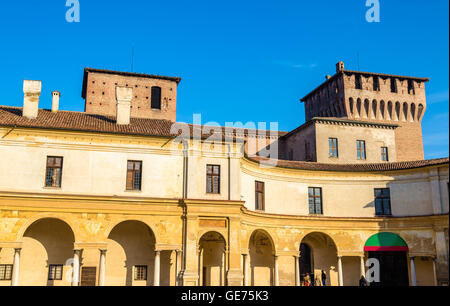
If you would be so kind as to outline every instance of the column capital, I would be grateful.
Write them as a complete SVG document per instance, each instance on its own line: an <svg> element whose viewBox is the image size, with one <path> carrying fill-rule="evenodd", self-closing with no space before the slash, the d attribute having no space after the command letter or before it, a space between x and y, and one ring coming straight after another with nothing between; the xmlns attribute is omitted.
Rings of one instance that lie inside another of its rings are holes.
<svg viewBox="0 0 450 306"><path fill-rule="evenodd" d="M22 249L23 248L14 248L14 249L16 253L20 253Z"/></svg>
<svg viewBox="0 0 450 306"><path fill-rule="evenodd" d="M99 250L102 255L107 253L107 250L105 249L99 249Z"/></svg>

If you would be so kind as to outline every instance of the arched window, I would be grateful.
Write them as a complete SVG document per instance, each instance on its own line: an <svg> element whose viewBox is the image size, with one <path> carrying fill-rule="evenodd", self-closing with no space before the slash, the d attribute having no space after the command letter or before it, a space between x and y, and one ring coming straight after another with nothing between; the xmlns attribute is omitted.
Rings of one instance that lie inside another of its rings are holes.
<svg viewBox="0 0 450 306"><path fill-rule="evenodd" d="M424 108L425 107L421 104L419 104L418 109L418 116L417 114L418 121L420 121L423 114Z"/></svg>
<svg viewBox="0 0 450 306"><path fill-rule="evenodd" d="M388 102L388 106L387 119L389 120L393 120L393 105L391 101Z"/></svg>
<svg viewBox="0 0 450 306"><path fill-rule="evenodd" d="M411 116L410 121L415 121L416 119L416 108L414 103L412 104L411 105L410 110Z"/></svg>
<svg viewBox="0 0 450 306"><path fill-rule="evenodd" d="M155 86L151 88L151 108L154 109L161 109L161 88Z"/></svg>
<svg viewBox="0 0 450 306"><path fill-rule="evenodd" d="M395 107L395 116L394 120L398 121L400 120L401 110L401 106L399 102L396 102Z"/></svg>
<svg viewBox="0 0 450 306"><path fill-rule="evenodd" d="M365 118L369 117L369 111L370 109L369 104L369 100L365 99L364 104L364 116Z"/></svg>
<svg viewBox="0 0 450 306"><path fill-rule="evenodd" d="M356 107L357 112L356 113L357 117L360 117L361 115L361 99L358 98L357 100Z"/></svg>
<svg viewBox="0 0 450 306"><path fill-rule="evenodd" d="M378 114L377 107L378 105L376 100L373 100L372 103L372 113L374 118L378 119Z"/></svg>
<svg viewBox="0 0 450 306"><path fill-rule="evenodd" d="M350 97L349 102L350 116L353 117L354 115L354 101L352 97L351 99Z"/></svg>
<svg viewBox="0 0 450 306"><path fill-rule="evenodd" d="M384 120L385 116L385 103L382 99L380 102L380 119L383 120Z"/></svg>
<svg viewBox="0 0 450 306"><path fill-rule="evenodd" d="M404 121L408 121L408 105L405 101L403 104L403 119Z"/></svg>

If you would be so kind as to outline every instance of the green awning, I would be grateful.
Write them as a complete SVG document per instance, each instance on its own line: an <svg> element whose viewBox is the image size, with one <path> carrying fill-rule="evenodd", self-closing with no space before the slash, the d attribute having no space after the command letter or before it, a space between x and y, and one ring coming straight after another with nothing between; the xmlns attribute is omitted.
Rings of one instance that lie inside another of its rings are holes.
<svg viewBox="0 0 450 306"><path fill-rule="evenodd" d="M408 251L408 247L405 241L401 237L396 234L387 232L382 232L384 233L379 233L372 236L368 239L364 247L364 251Z"/></svg>

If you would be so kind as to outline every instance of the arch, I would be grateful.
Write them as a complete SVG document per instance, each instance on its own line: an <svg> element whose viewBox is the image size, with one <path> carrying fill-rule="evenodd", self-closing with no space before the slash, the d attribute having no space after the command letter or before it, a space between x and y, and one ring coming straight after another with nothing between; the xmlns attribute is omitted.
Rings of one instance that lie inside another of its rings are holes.
<svg viewBox="0 0 450 306"><path fill-rule="evenodd" d="M404 102L403 105L403 113L402 118L403 116L403 121L408 121L409 114L408 110L409 106L407 102Z"/></svg>
<svg viewBox="0 0 450 306"><path fill-rule="evenodd" d="M393 113L394 115L393 109L393 105L392 101L388 101L388 105L387 120L394 120Z"/></svg>
<svg viewBox="0 0 450 306"><path fill-rule="evenodd" d="M333 239L325 232L312 231L304 236L301 240L299 246L299 252L303 245L307 245L312 252L305 257L300 253L300 257L299 268L306 265L303 261L309 256L313 266L311 269L313 274L310 281L317 283L317 279L321 278L322 271L324 271L327 276L327 285L338 285L338 279L337 264L338 250L337 245ZM305 274L301 270L299 271L302 281Z"/></svg>
<svg viewBox="0 0 450 306"><path fill-rule="evenodd" d="M106 285L112 286L123 285L129 286L138 285L148 285L154 285L156 239L153 231L145 222L137 220L126 220L120 222L114 226L108 235L107 241L108 259L106 262ZM168 255L161 252L160 257L161 272L160 276L165 280L161 284L167 284L168 270L167 266L169 263ZM137 269L143 269L139 276L136 275Z"/></svg>
<svg viewBox="0 0 450 306"><path fill-rule="evenodd" d="M28 219L27 219L26 223L22 226L21 227L17 234L17 242L23 241L22 240L22 239L26 231L31 225L40 220L45 219L57 219L67 224L70 228L74 236L75 241L77 241L77 232L73 229L77 229L69 219L62 215L47 213L44 214L39 214Z"/></svg>
<svg viewBox="0 0 450 306"><path fill-rule="evenodd" d="M417 117L418 119L416 120L421 121L422 118L424 113L425 108L423 104L419 104L418 109L418 113Z"/></svg>
<svg viewBox="0 0 450 306"><path fill-rule="evenodd" d="M409 249L407 244L403 238L398 235L394 233L388 232L382 232L373 235L369 237L364 246L364 251L368 252L369 251L408 251Z"/></svg>
<svg viewBox="0 0 450 306"><path fill-rule="evenodd" d="M401 107L400 102L397 101L395 104L395 116L394 120L396 121L400 121L401 119Z"/></svg>
<svg viewBox="0 0 450 306"><path fill-rule="evenodd" d="M157 233L154 229L154 225L153 224L151 225L147 222L138 218L128 218L130 219L121 220L111 224L107 227L106 228L104 232L104 237L105 241L109 236L113 229L122 223L130 221L133 221L142 223L148 227L151 231L155 239L155 244L158 244L159 241Z"/></svg>
<svg viewBox="0 0 450 306"><path fill-rule="evenodd" d="M380 119L383 120L385 119L385 114L386 110L385 108L386 106L384 100L381 100L380 103Z"/></svg>
<svg viewBox="0 0 450 306"><path fill-rule="evenodd" d="M362 104L361 99L358 98L356 104L356 117L359 118L363 116L361 116L361 112Z"/></svg>
<svg viewBox="0 0 450 306"><path fill-rule="evenodd" d="M378 116L378 105L377 100L373 100L372 103L372 115L373 117L371 118L379 119Z"/></svg>
<svg viewBox="0 0 450 306"><path fill-rule="evenodd" d="M271 245L274 251L273 255L277 255L275 254L276 250L276 245L274 239L273 239L271 234L266 230L264 229L259 228L255 229L249 237L248 242L247 240L247 245L250 246L251 239L252 239L254 235L258 232L264 233L267 237L271 243Z"/></svg>
<svg viewBox="0 0 450 306"><path fill-rule="evenodd" d="M366 118L370 117L369 116L370 108L370 103L368 99L365 99L364 102L364 112L363 116Z"/></svg>
<svg viewBox="0 0 450 306"><path fill-rule="evenodd" d="M40 218L29 225L24 232L22 237L21 268L19 273L20 285L49 286L71 286L71 269L70 265L73 254L75 239L75 235L69 224L58 218L51 218ZM50 278L50 271L53 271Z"/></svg>
<svg viewBox="0 0 450 306"><path fill-rule="evenodd" d="M200 239L198 244L200 257L199 258L199 266L200 286L222 286L226 285L226 262L225 258L226 252L226 241L223 235L216 231L210 231L203 234Z"/></svg>
<svg viewBox="0 0 450 306"><path fill-rule="evenodd" d="M412 103L410 107L410 112L411 116L410 117L410 121L415 121L417 120L416 115L416 107L415 103Z"/></svg>
<svg viewBox="0 0 450 306"><path fill-rule="evenodd" d="M275 251L274 244L271 236L264 230L255 230L250 237L249 244L250 266L250 284L253 286L271 286L275 284L274 279L275 257L274 259Z"/></svg>
<svg viewBox="0 0 450 306"><path fill-rule="evenodd" d="M349 107L350 113L350 117L354 117L354 102L353 98L350 98L349 101Z"/></svg>

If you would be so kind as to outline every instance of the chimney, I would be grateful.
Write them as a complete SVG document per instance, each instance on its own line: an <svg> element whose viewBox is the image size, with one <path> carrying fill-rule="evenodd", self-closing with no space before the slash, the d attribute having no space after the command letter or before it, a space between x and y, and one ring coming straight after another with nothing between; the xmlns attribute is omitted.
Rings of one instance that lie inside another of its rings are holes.
<svg viewBox="0 0 450 306"><path fill-rule="evenodd" d="M336 72L339 72L344 71L345 67L344 63L343 61L339 61L336 65Z"/></svg>
<svg viewBox="0 0 450 306"><path fill-rule="evenodd" d="M132 95L132 88L126 87L121 87L117 86L116 89L117 108L117 112L116 117L117 115L116 123L119 125L126 125L130 124L131 105Z"/></svg>
<svg viewBox="0 0 450 306"><path fill-rule="evenodd" d="M24 99L23 112L23 116L29 119L36 119L38 114L39 100L42 85L41 81L24 80L23 85Z"/></svg>
<svg viewBox="0 0 450 306"><path fill-rule="evenodd" d="M57 112L59 111L59 104L60 96L60 92L57 91L53 91L52 94L52 112L56 113Z"/></svg>

